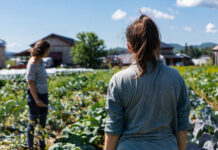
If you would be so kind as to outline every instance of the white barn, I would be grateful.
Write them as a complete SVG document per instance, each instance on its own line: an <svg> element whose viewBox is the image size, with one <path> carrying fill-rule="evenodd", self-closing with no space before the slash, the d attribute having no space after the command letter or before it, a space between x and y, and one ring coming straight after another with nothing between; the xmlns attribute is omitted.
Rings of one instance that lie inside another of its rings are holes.
<svg viewBox="0 0 218 150"><path fill-rule="evenodd" d="M5 50L6 42L0 39L0 68L3 68L5 65Z"/></svg>

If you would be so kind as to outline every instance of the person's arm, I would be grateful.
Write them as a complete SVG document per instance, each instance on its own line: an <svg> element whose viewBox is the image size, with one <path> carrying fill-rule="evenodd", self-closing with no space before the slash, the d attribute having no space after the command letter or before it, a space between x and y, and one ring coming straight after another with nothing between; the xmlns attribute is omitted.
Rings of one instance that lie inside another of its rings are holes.
<svg viewBox="0 0 218 150"><path fill-rule="evenodd" d="M183 130L185 131L179 131L178 134L178 138L177 139L179 150L185 150L186 148L187 133L187 130Z"/></svg>
<svg viewBox="0 0 218 150"><path fill-rule="evenodd" d="M107 150L115 150L117 146L117 143L120 137L121 134L122 136L124 125L124 108L122 104L121 96L120 95L120 91L114 77L113 76L108 86L107 95L106 106L107 116L105 128L105 144L104 149Z"/></svg>
<svg viewBox="0 0 218 150"><path fill-rule="evenodd" d="M105 136L105 141L104 150L116 150L117 142L118 141L120 136L116 135L111 135L106 133Z"/></svg>
<svg viewBox="0 0 218 150"><path fill-rule="evenodd" d="M36 89L35 82L32 80L28 80L28 85L30 89L31 95L33 96L34 100L38 107L46 107L46 104L45 104L40 100L36 91Z"/></svg>
<svg viewBox="0 0 218 150"><path fill-rule="evenodd" d="M186 148L187 134L189 127L190 124L189 123L190 104L190 103L186 87L185 83L182 77L180 77L180 83L181 85L180 90L180 94L177 106L177 110L178 126L178 130L177 141L179 150L185 150Z"/></svg>

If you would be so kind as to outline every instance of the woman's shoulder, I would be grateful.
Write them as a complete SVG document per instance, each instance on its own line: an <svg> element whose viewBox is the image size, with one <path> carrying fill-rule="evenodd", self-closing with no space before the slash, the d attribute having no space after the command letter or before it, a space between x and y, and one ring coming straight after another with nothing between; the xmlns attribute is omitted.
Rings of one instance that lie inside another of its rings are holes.
<svg viewBox="0 0 218 150"><path fill-rule="evenodd" d="M116 73L112 76L111 81L115 81L115 82L119 83L127 81L132 78L134 78L137 74L137 68L131 65L132 66L130 66L127 68L120 71Z"/></svg>
<svg viewBox="0 0 218 150"><path fill-rule="evenodd" d="M164 73L169 74L167 75L177 76L181 76L178 70L172 67L168 66L164 64L161 64L163 69L162 69Z"/></svg>
<svg viewBox="0 0 218 150"><path fill-rule="evenodd" d="M175 81L177 83L183 83L184 81L183 77L182 76L177 69L174 68L166 65L162 65L164 66L161 68L163 68L163 72L162 76L166 77L164 78L166 79L170 79L168 80Z"/></svg>

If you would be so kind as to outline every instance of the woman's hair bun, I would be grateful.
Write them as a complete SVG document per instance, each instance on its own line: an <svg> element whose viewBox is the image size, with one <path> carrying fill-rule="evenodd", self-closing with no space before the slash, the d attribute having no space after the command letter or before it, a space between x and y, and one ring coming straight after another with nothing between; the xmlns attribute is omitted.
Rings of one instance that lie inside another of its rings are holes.
<svg viewBox="0 0 218 150"><path fill-rule="evenodd" d="M50 45L47 41L41 40L36 43L35 44L33 48L31 50L30 48L31 56L42 57L44 56L47 51L50 47Z"/></svg>

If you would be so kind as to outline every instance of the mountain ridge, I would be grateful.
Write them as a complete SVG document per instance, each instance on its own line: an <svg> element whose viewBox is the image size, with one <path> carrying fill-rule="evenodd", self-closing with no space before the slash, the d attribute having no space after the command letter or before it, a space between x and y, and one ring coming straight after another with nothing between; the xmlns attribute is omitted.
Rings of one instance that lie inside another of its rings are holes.
<svg viewBox="0 0 218 150"><path fill-rule="evenodd" d="M209 42L204 42L198 45L194 45L190 44L190 45L188 43L188 46L191 46L195 47L201 50L202 49L207 48L211 48L217 45L218 45L217 43ZM179 52L183 49L184 49L185 46L175 43L166 43L172 46L173 48L174 46L174 52Z"/></svg>
<svg viewBox="0 0 218 150"><path fill-rule="evenodd" d="M201 49L205 48L209 48L207 47L211 48L217 45L218 45L217 43L211 42L204 42L202 43L197 45L195 44L191 44L189 45L188 43L188 46L192 46L197 48L201 50ZM184 44L184 46L180 44L176 43L165 43L167 44L173 47L174 47L174 52L181 52L181 50L183 50L185 46ZM116 48L112 48L108 50L116 50L120 52L125 51L127 51L127 48L118 47L114 47Z"/></svg>

